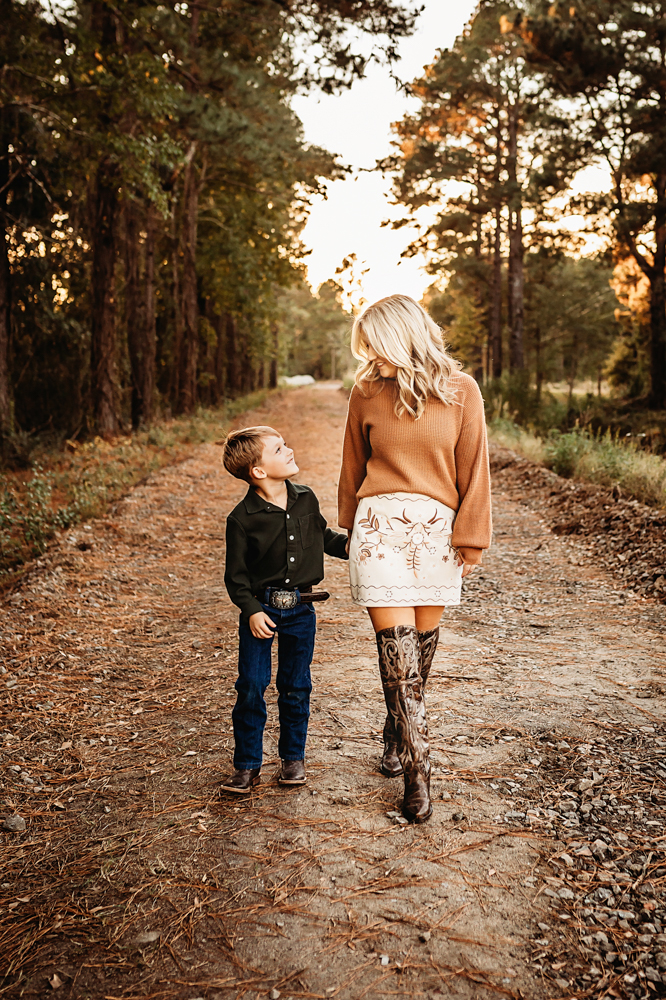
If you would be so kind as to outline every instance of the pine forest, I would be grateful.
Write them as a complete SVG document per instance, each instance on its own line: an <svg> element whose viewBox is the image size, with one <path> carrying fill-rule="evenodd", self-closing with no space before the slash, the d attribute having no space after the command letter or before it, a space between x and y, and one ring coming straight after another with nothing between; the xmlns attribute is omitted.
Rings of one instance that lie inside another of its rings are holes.
<svg viewBox="0 0 666 1000"><path fill-rule="evenodd" d="M340 378L351 373L349 290L358 272L351 219L349 256L318 290L308 286L302 231L312 198L350 170L338 155L307 143L290 102L297 93L339 94L363 76L370 58L399 69L400 42L414 31L420 7L400 0L217 0L190 3L99 0L63 3L0 0L0 207L4 236L0 253L0 433L5 469L30 468L36 448L113 438L276 386L282 374ZM589 422L597 428L627 429L658 453L666 450L666 11L662 3L627 0L529 0L523 7L483 0L451 48L436 48L421 78L405 83L414 110L394 124L392 152L375 167L391 178L393 197L412 236L404 256L421 254L432 280L423 298L459 358L482 385L490 418L507 417L544 434Z"/></svg>

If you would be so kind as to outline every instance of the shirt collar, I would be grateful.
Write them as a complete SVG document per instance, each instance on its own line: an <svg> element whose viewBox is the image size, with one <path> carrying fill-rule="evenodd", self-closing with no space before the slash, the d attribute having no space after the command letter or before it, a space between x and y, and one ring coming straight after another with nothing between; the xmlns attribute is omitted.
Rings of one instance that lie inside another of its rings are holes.
<svg viewBox="0 0 666 1000"><path fill-rule="evenodd" d="M271 509L279 510L280 508L275 507L258 494L251 485L243 501L248 514L264 511L270 506ZM307 492L307 487L297 484L293 484L290 480L286 480L287 492L288 492L287 511L291 508L301 494Z"/></svg>

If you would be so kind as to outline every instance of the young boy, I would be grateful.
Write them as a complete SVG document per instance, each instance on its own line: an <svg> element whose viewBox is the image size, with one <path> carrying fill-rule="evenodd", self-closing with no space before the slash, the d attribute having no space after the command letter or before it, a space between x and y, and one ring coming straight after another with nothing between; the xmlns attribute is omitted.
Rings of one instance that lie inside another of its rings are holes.
<svg viewBox="0 0 666 1000"><path fill-rule="evenodd" d="M310 590L324 577L323 553L346 559L347 536L327 528L316 497L310 487L293 484L289 478L299 472L292 452L276 429L258 425L229 433L224 445L223 461L228 473L250 484L247 494L227 518L225 583L232 601L240 608L237 698L232 714L235 745L233 773L222 783L222 791L245 795L260 781L266 708L264 694L271 677L271 651L274 634L278 634L278 664L276 680L280 729L278 749L281 760L280 784L297 786L306 782L304 759L311 687L310 666L314 648L316 620L312 601L326 599L329 595Z"/></svg>

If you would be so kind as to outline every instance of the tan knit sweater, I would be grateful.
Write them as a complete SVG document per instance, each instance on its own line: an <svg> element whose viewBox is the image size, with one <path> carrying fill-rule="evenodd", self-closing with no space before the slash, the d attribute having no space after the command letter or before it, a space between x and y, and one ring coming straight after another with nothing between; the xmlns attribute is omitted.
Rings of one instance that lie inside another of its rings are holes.
<svg viewBox="0 0 666 1000"><path fill-rule="evenodd" d="M362 392L354 386L350 397L338 494L338 522L342 528L352 528L358 501L364 497L393 492L419 493L437 499L457 511L452 539L453 546L464 549L465 560L471 563L480 562L482 549L490 547L492 527L488 452L483 400L476 381L465 373L455 373L448 384L457 390L454 403L447 405L435 399L429 399L422 415L417 421L407 414L397 418L394 408L397 396L397 386L394 380L383 380L379 387L372 385Z"/></svg>

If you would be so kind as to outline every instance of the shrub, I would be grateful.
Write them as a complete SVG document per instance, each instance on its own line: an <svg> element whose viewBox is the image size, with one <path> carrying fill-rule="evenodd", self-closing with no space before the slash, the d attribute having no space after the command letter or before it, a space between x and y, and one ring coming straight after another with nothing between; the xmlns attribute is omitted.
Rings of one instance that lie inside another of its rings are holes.
<svg viewBox="0 0 666 1000"><path fill-rule="evenodd" d="M666 461L661 457L642 450L637 443L613 436L609 431L595 435L584 429L578 428L565 432L552 429L544 440L507 419L500 418L489 422L489 435L491 440L551 469L559 475L608 487L617 486L643 503L660 508L666 507Z"/></svg>
<svg viewBox="0 0 666 1000"><path fill-rule="evenodd" d="M590 438L587 432L576 429L565 434L557 430L551 430L545 445L544 452L545 464L559 475L568 478L573 477L581 459L590 446Z"/></svg>

